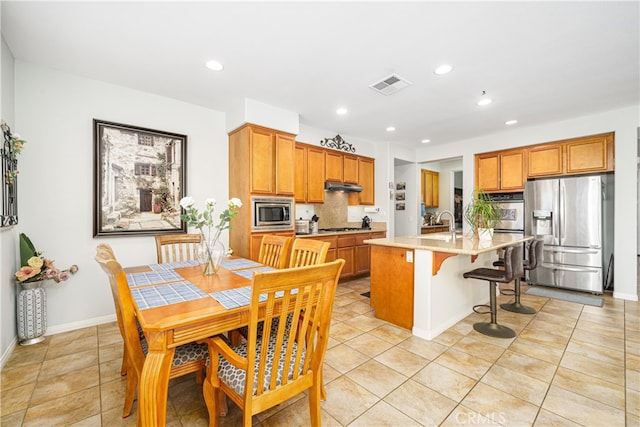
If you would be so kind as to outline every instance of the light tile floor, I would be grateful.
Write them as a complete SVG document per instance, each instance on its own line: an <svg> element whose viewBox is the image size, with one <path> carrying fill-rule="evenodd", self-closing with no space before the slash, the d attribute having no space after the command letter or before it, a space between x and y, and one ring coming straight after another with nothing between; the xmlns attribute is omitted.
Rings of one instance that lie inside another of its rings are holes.
<svg viewBox="0 0 640 427"><path fill-rule="evenodd" d="M412 336L410 332L374 318L368 299L360 294L370 289L366 278L341 284L336 297L330 340L324 371L328 399L322 403L322 420L324 426L434 426L438 425L573 426L640 426L640 303L613 299L606 293L604 308L523 295L522 302L539 310L534 316L518 315L499 310L498 321L517 330L518 336L507 340L490 338L473 331L472 324L488 315L471 314L432 341L426 341ZM48 336L44 343L15 349L2 372L0 425L5 426L34 426L57 425L94 426L135 425L135 415L123 420L121 414L125 381L119 374L122 352L122 343L116 323ZM208 419L200 387L191 375L171 381L167 416L169 426L207 426ZM307 398L302 395L253 418L256 426L303 426L309 424ZM240 411L230 402L228 416L220 419L222 427L240 425ZM499 296L499 303L512 301L512 296Z"/></svg>

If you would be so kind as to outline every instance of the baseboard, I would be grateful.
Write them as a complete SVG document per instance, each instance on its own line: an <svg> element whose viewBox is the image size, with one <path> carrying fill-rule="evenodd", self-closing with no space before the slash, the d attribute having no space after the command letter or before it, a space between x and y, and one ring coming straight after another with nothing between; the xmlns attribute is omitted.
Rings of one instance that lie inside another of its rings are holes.
<svg viewBox="0 0 640 427"><path fill-rule="evenodd" d="M18 343L18 341L17 336L16 336L7 348L6 350L2 355L0 359L0 371L2 370L5 364L11 355L13 350L14 350Z"/></svg>
<svg viewBox="0 0 640 427"><path fill-rule="evenodd" d="M626 300L633 301L638 301L638 295L625 293L617 292L616 292L614 288L613 294L613 298Z"/></svg>
<svg viewBox="0 0 640 427"><path fill-rule="evenodd" d="M70 331L98 325L111 322L115 322L117 320L115 314L114 314L104 316L88 319L82 321L69 323L55 326L51 327L47 327L45 334L47 336Z"/></svg>

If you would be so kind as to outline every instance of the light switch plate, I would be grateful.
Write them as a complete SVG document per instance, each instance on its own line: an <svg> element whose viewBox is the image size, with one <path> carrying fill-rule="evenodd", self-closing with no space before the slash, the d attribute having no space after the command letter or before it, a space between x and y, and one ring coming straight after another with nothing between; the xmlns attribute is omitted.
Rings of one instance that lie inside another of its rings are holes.
<svg viewBox="0 0 640 427"><path fill-rule="evenodd" d="M409 263L413 263L413 252L411 251L406 251L406 261Z"/></svg>

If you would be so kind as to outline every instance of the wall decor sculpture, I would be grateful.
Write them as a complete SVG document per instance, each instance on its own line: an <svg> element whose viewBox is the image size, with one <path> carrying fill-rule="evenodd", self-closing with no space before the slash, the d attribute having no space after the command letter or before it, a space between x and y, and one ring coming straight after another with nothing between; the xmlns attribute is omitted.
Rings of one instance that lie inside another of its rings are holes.
<svg viewBox="0 0 640 427"><path fill-rule="evenodd" d="M0 227L9 227L18 224L17 178L18 174L17 164L19 155L25 142L16 134L12 134L11 129L6 123L2 122L0 125L3 133L3 143L1 151L2 171L2 210L0 214Z"/></svg>
<svg viewBox="0 0 640 427"><path fill-rule="evenodd" d="M93 119L94 145L94 236L150 235L176 233L186 233L186 224L180 218L180 199L185 195L186 159L186 147L187 137L183 135Z"/></svg>

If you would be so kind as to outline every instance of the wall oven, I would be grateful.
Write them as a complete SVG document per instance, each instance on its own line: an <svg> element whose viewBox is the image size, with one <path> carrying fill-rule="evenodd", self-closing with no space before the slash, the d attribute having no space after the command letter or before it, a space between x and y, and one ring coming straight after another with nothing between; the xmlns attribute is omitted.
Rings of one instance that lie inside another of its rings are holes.
<svg viewBox="0 0 640 427"><path fill-rule="evenodd" d="M253 196L251 199L252 203L252 231L281 231L294 230L294 223L293 219L294 211L294 198L280 197Z"/></svg>
<svg viewBox="0 0 640 427"><path fill-rule="evenodd" d="M500 194L492 194L492 199L498 203L503 213L502 218L494 229L494 232L499 233L508 233L524 235L524 218L525 214L523 193L504 193Z"/></svg>

